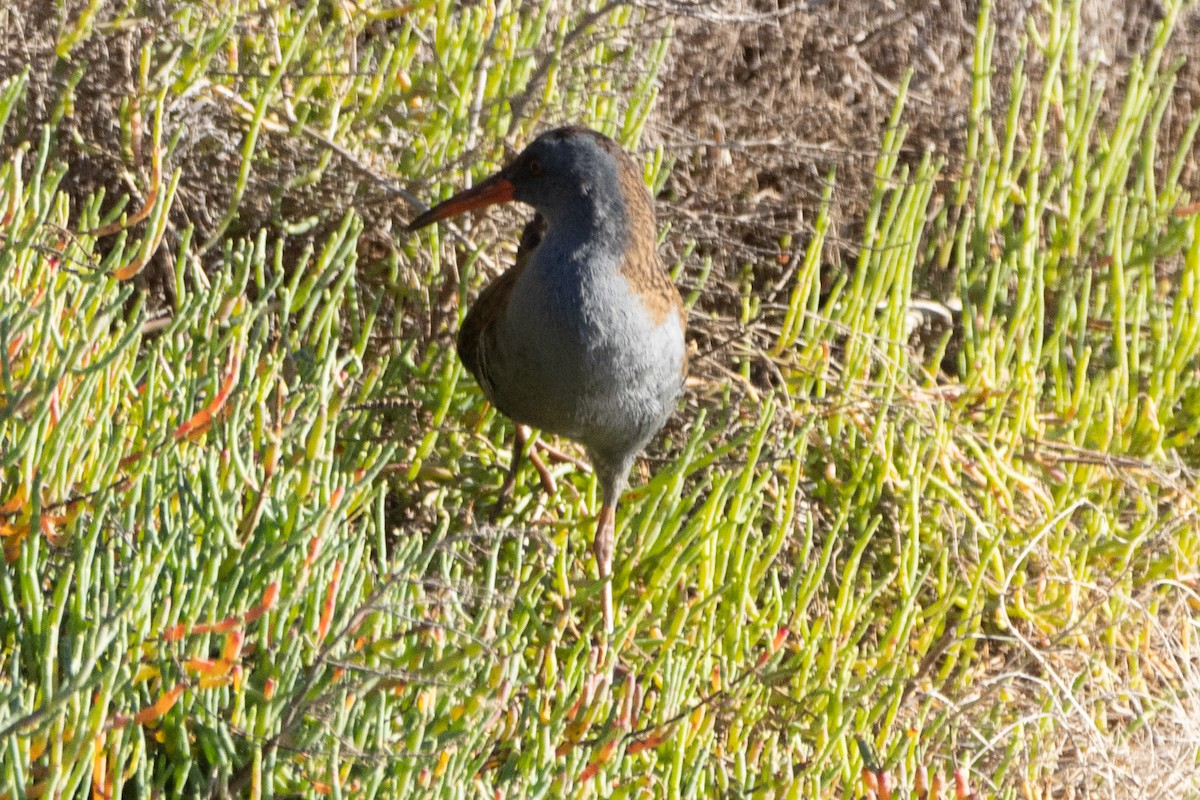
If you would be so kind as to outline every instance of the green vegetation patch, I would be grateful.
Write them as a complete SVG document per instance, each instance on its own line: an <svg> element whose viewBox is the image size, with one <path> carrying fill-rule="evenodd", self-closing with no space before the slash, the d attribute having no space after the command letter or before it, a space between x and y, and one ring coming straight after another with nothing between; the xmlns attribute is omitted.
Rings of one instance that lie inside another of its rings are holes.
<svg viewBox="0 0 1200 800"><path fill-rule="evenodd" d="M567 12L555 5L418 3L402 8L272 4L224 13L181 2L130 61L135 82L113 114L125 182L80 194L76 109L96 39L136 25L136 10L64 22L53 45L67 79L44 125L26 125L43 87L29 70L0 83L0 545L0 796L205 794L251 796L885 796L892 786L947 798L952 775L981 796L1015 797L1035 786L1129 790L1153 761L1165 792L1196 792L1200 693L1195 636L1199 550L1193 440L1200 425L1200 211L1179 183L1200 119L1173 153L1156 147L1171 102L1173 66L1160 60L1182 6L1166 2L1154 45L1120 88L1101 89L1080 49L1079 4L1053 4L1028 22L1033 78L1019 65L1006 87L992 81L990 6L980 12L968 157L962 174L947 175L937 157L902 153L904 85L881 143L875 195L852 270L822 289L823 214L810 241L780 243L795 266L787 308L764 308L734 269L685 256L671 267L689 302L718 290L747 336L735 347L698 354L686 404L623 500L618 527L615 640L600 648L599 590L589 549L597 487L571 459L552 460L556 496L525 472L496 525L483 522L509 461L508 428L456 362L450 336L481 283L508 263L478 221L412 238L391 234L390 223L503 160L502 141L521 143L552 121L588 123L635 149L652 107L670 26L649 11L599 2ZM957 327L913 349L914 279L934 269L957 276ZM647 182L661 187L668 157L643 150ZM1102 90L1123 96L1115 121L1097 113Z"/></svg>

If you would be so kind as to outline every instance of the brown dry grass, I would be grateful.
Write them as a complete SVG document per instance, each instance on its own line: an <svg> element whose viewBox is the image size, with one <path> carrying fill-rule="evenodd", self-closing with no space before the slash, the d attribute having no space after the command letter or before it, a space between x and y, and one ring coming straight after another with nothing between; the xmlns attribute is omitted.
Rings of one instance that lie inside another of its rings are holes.
<svg viewBox="0 0 1200 800"><path fill-rule="evenodd" d="M780 238L791 234L801 243L811 229L827 174L837 170L827 271L837 270L843 258L853 256L863 215L869 203L878 146L906 69L914 73L903 118L910 131L904 151L913 163L927 150L940 155L949 166L943 173L951 178L964 153L978 3L961 0L837 0L801 3L737 1L696 7L693 15L681 15L653 129L678 160L669 185L671 199L664 213L722 267L735 276L742 263L753 264L765 302L783 301L787 275L777 263ZM1100 53L1103 80L1116 90L1131 59L1147 49L1159 11L1155 2L1090 0L1084 3L1084 51ZM1006 96L1006 81L1028 20L1038 20L1035 2L1000 0L992 12L998 28L994 84L998 101ZM1200 100L1200 60L1192 59L1179 72L1175 104L1169 112L1165 152L1170 152ZM1182 19L1170 56L1200 52L1200 11L1194 9ZM943 300L952 284L950 276L928 273L918 276L918 287ZM1200 160L1193 157L1185 173L1185 184L1200 189ZM1109 114L1118 91L1108 92ZM1035 76L1039 65L1031 62L1026 69Z"/></svg>
<svg viewBox="0 0 1200 800"><path fill-rule="evenodd" d="M756 290L767 307L785 298L789 272L778 257L784 236L802 245L814 219L827 175L836 170L832 234L827 248L827 280L853 252L868 200L878 145L905 70L914 71L903 121L910 129L904 152L912 162L929 150L945 159L950 177L964 150L977 4L958 0L841 0L802 2L732 0L721 3L668 3L657 13L672 20L677 32L650 132L677 159L660 214L677 228L676 241L695 240L701 255L713 255L717 274L736 285L743 267L753 270ZM54 9L40 0L19 0L0 14L11 35L0 37L0 78L31 66L32 76L25 118L7 132L8 143L27 139L53 117L55 100L68 80L78 80L74 106L55 145L68 166L65 188L79 200L102 188L140 200L141 184L132 172L116 118L121 102L137 93L136 52L153 30L119 25L106 28L113 10L100 10L94 42L74 77L57 62L54 45L61 20L77 17L87 3L71 0ZM327 148L321 142L265 131L268 159L258 159L231 234L245 233L311 213L319 220L309 236L288 238L298 248L325 235L351 205L366 215L367 244L378 253L396 247L390 233L395 217L410 211L345 158L333 158L315 182L294 184L290 179L310 168ZM164 169L185 168L172 221L175 232L192 223L203 241L214 229L229 202L243 128L230 107L196 98L169 104L167 126L181 137ZM1116 90L1131 58L1145 50L1159 11L1155 1L1084 2L1085 51L1100 53L1104 78ZM993 11L1000 33L994 67L999 98L1028 18L1037 19L1036 4L1020 0L1001 0ZM1193 59L1179 71L1175 105L1168 111L1166 153L1200 102L1200 60ZM1172 55L1200 51L1200 12L1194 9L1180 22ZM918 289L944 300L953 277L928 271L918 277ZM171 299L167 270L146 271L155 295ZM1186 185L1200 187L1200 160L1193 157L1184 174ZM705 302L724 312L721 291L713 290ZM368 166L386 175L386 160Z"/></svg>
<svg viewBox="0 0 1200 800"><path fill-rule="evenodd" d="M90 3L80 0L53 4L38 0L17 0L13 6L0 7L0 42L0 80L31 69L24 111L0 137L0 152L23 141L35 141L59 111L56 105L66 86L76 81L72 107L55 130L54 155L67 166L63 187L77 205L102 189L110 200L128 194L134 208L143 201L150 154L124 140L118 119L121 107L144 92L138 77L138 53L144 45L174 28L164 4L145 8L136 26L121 21L116 3L98 6L87 45L68 68L56 56L56 43L68 20L77 20ZM227 236L252 235L263 228L278 235L284 222L309 217L313 225L303 233L290 232L285 238L289 264L338 226L348 208L355 208L365 221L362 247L370 254L394 250L391 222L409 211L385 185L389 180L385 156L368 165L337 151L324 168L314 169L331 147L317 138L291 135L279 126L267 126L261 131L259 152ZM182 175L167 234L167 244L137 280L155 306L174 306L173 272L169 262L184 228L194 226L194 241L206 241L216 230L233 197L246 127L244 111L233 102L221 103L206 93L183 97L169 96L164 115L164 129L177 139L164 160L164 175L181 168ZM255 13L246 12L234 24L256 31L262 24ZM219 268L220 248L210 249L204 256L209 271Z"/></svg>

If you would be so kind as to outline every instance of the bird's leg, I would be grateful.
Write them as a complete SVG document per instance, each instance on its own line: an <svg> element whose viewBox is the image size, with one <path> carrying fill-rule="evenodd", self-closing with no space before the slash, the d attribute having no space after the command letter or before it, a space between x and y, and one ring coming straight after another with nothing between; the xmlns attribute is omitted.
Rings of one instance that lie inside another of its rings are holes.
<svg viewBox="0 0 1200 800"><path fill-rule="evenodd" d="M503 511L505 504L512 494L523 454L532 433L530 426L520 424L515 424L509 469L491 513L491 521L495 522ZM534 448L529 448L528 458L538 473L543 487L547 493L553 495L556 491L556 486L552 475Z"/></svg>
<svg viewBox="0 0 1200 800"><path fill-rule="evenodd" d="M612 567L615 545L615 504L605 503L601 508L597 520L597 529L593 545L593 551L596 559L599 576L602 583L601 594L605 640L611 638L614 628L614 616L612 586Z"/></svg>
<svg viewBox="0 0 1200 800"><path fill-rule="evenodd" d="M552 460L562 463L570 464L576 469L584 473L590 473L593 471L591 466L587 461L572 455L552 445L546 441L539 438L535 443L535 447L543 452Z"/></svg>
<svg viewBox="0 0 1200 800"><path fill-rule="evenodd" d="M530 433L530 428L521 424L515 424L509 468L490 516L493 523L497 520L502 512L506 502L510 497L514 489L522 455Z"/></svg>
<svg viewBox="0 0 1200 800"><path fill-rule="evenodd" d="M549 495L553 496L557 490L556 482L553 476L544 462L538 454L537 449L540 447L546 448L547 446L540 439L535 441L533 445L529 450L527 456L537 472L544 491Z"/></svg>

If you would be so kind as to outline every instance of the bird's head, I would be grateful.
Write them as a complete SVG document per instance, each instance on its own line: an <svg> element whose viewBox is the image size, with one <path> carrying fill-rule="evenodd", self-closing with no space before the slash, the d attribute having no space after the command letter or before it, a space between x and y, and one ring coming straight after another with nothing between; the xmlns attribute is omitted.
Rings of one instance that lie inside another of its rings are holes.
<svg viewBox="0 0 1200 800"><path fill-rule="evenodd" d="M636 167L615 142L599 133L581 127L563 127L543 133L501 170L474 187L458 193L420 215L409 224L409 230L415 230L466 211L515 200L529 204L542 213L552 225L565 215L587 211L604 213L603 203L619 201L624 209L623 194L629 181L622 179L622 172L632 170L637 178L632 184L644 193Z"/></svg>

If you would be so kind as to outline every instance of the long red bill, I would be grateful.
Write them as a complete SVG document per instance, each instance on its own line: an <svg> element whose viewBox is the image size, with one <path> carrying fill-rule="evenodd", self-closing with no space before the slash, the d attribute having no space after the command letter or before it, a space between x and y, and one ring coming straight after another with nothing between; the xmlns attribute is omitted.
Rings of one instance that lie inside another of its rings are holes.
<svg viewBox="0 0 1200 800"><path fill-rule="evenodd" d="M488 178L476 186L458 193L420 215L408 224L408 230L414 231L436 222L467 211L513 200L514 188L512 182L498 173Z"/></svg>

